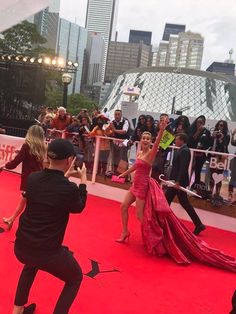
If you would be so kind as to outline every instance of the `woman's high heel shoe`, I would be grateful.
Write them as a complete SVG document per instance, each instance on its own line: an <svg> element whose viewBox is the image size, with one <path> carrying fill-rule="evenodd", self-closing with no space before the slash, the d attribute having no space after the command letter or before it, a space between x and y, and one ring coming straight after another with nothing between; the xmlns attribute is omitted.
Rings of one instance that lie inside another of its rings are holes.
<svg viewBox="0 0 236 314"><path fill-rule="evenodd" d="M35 313L36 305L37 304L33 303L29 305L30 306L24 307L24 309L23 314L31 314Z"/></svg>
<svg viewBox="0 0 236 314"><path fill-rule="evenodd" d="M119 243L123 243L126 242L126 239L128 243L130 236L130 232L128 232L128 233L120 238L115 240L115 241Z"/></svg>
<svg viewBox="0 0 236 314"><path fill-rule="evenodd" d="M7 226L7 230L11 230L11 229L13 225L14 220L10 218L7 218L3 217L3 221Z"/></svg>

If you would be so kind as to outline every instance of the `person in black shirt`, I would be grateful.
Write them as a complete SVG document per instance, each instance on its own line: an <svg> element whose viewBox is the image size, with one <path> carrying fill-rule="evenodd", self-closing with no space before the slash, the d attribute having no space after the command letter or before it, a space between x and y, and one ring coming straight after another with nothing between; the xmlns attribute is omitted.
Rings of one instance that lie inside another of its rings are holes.
<svg viewBox="0 0 236 314"><path fill-rule="evenodd" d="M205 116L202 115L195 119L195 120L190 127L188 144L189 148L192 148L202 150L208 150L211 145L211 137L210 132L205 126L206 120ZM203 166L207 159L207 155L203 152L194 152L194 168L195 178L193 183L192 184L192 188L198 190L198 186L201 182L201 173Z"/></svg>
<svg viewBox="0 0 236 314"><path fill-rule="evenodd" d="M172 165L172 169L170 175L170 180L175 180L175 187L168 187L165 193L165 195L169 205L170 205L176 195L178 196L179 202L186 211L192 220L195 226L194 234L197 235L206 228L202 223L200 219L195 211L193 207L189 202L187 195L187 193L179 189L179 186L186 187L189 185L189 178L188 169L191 157L190 149L188 148L187 143L188 136L184 133L177 133L175 140L175 145L180 148L175 151Z"/></svg>
<svg viewBox="0 0 236 314"><path fill-rule="evenodd" d="M67 314L79 290L82 279L82 272L78 263L66 246L65 248L62 244L70 213L81 213L85 207L87 195L86 186L86 167L83 165L82 169L75 169L74 149L72 144L68 141L64 139L56 139L48 145L48 155L50 163L49 168L39 172L32 173L28 178L25 195L26 199L26 208L20 218L14 248L17 259L24 264L24 266L18 284L15 298L13 314L27 314L34 313L36 305L34 303L24 307L27 303L30 290L38 270L43 270L66 282L54 310L53 314ZM72 175L81 179L80 185L78 186L67 179Z"/></svg>

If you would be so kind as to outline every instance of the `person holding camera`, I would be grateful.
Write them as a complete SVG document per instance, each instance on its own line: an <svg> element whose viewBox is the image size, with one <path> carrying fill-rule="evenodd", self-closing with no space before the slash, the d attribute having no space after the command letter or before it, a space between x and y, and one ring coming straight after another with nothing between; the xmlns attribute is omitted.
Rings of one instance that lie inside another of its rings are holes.
<svg viewBox="0 0 236 314"><path fill-rule="evenodd" d="M212 142L213 144L211 150L216 152L227 153L228 153L228 146L230 141L230 137L228 129L228 125L226 121L222 120L219 120L215 126L214 130L212 134ZM216 172L216 173L220 174L224 171L220 169L214 169L210 169L211 173L210 184L211 191L213 191L214 185L214 181L212 177L212 174ZM217 163L221 162L225 162L224 161L227 157L220 155L215 155L216 160L217 158ZM216 195L219 196L222 183L223 182L220 182L216 184Z"/></svg>
<svg viewBox="0 0 236 314"><path fill-rule="evenodd" d="M99 136L103 137L111 135L112 131L106 130L108 126L107 122L108 124L109 119L105 116L101 114L97 116L96 120L94 120L94 128L89 132L87 136L91 138L93 138L97 136ZM105 175L106 172L108 159L110 151L110 141L109 139L101 138L100 140L100 144L99 151L100 149L99 156L98 173Z"/></svg>
<svg viewBox="0 0 236 314"><path fill-rule="evenodd" d="M228 201L231 203L233 203L233 194L234 188L236 185L236 157L234 157L230 162L231 177L230 180L228 190L229 194L228 197ZM232 132L231 143L232 146L236 146L236 129ZM236 155L236 152L235 153Z"/></svg>
<svg viewBox="0 0 236 314"><path fill-rule="evenodd" d="M49 168L41 171L32 173L28 178L26 189L24 196L26 200L26 208L20 218L16 236L14 250L17 258L24 266L19 279L15 297L13 314L30 314L34 313L36 306L35 302L25 307L28 302L28 296L36 275L39 270L45 271L62 280L65 284L54 309L53 314L64 314L68 313L80 287L83 275L80 266L67 247L62 245L70 213L81 213L85 207L87 198L86 183L86 167L83 165L82 169L75 169L74 149L72 144L68 141L64 139L56 139L48 145ZM67 179L73 175L81 179L79 187Z"/></svg>
<svg viewBox="0 0 236 314"><path fill-rule="evenodd" d="M201 115L201 116L197 117L190 127L188 145L189 148L192 148L206 151L211 145L211 136L210 132L205 126L206 120L205 116ZM195 177L191 187L194 189L198 190L199 186L200 184L201 186L201 173L203 166L207 159L206 153L202 152L194 152L194 169Z"/></svg>

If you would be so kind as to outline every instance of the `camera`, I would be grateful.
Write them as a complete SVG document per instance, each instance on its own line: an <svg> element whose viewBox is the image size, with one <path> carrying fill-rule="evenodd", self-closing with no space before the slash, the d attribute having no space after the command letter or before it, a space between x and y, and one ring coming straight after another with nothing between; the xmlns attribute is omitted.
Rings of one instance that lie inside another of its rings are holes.
<svg viewBox="0 0 236 314"><path fill-rule="evenodd" d="M76 156L75 165L74 163L75 169L79 168L81 169L83 165L84 159L84 155L81 153L77 153Z"/></svg>
<svg viewBox="0 0 236 314"><path fill-rule="evenodd" d="M217 138L221 137L222 132L219 130L220 131L216 131L216 136Z"/></svg>

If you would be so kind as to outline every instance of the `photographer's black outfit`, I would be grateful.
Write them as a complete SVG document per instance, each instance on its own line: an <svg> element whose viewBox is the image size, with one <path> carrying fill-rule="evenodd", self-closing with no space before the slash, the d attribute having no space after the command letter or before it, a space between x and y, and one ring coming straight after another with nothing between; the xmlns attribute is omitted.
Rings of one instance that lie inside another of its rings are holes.
<svg viewBox="0 0 236 314"><path fill-rule="evenodd" d="M211 136L210 131L205 128L203 128L203 130L199 133L197 137L194 137L194 134L191 135L189 139L189 144L187 145L191 148L194 148L202 150L207 150L211 145ZM206 153L196 152L194 154L194 161L195 161L194 165L195 179L192 185L193 188L197 188L197 185L200 184L201 178L201 173L203 166L207 159Z"/></svg>
<svg viewBox="0 0 236 314"><path fill-rule="evenodd" d="M215 139L214 137L212 137L213 145L211 149L213 151L224 153L228 153L228 147L230 140L230 136L229 134L225 134L220 131L217 132ZM213 173L221 174L225 171L221 169L216 169L210 168L210 174L211 172L210 179L210 188L213 193L214 185L215 184L213 179L212 176ZM221 162L224 163L225 159L229 158L221 155L215 155L214 157L217 159L217 163ZM220 195L221 185L222 187L222 181L220 181L220 182L216 184L216 195Z"/></svg>
<svg viewBox="0 0 236 314"><path fill-rule="evenodd" d="M172 165L172 169L170 175L170 180L174 180L179 183L183 187L188 186L189 182L189 178L188 169L191 157L190 151L187 145L185 144L179 149L175 151ZM165 194L167 200L169 205L170 205L176 195L178 196L179 202L189 215L193 222L196 227L193 233L197 234L201 231L205 229L205 228L193 207L189 202L188 197L186 192L177 189L172 187L168 187Z"/></svg>
<svg viewBox="0 0 236 314"><path fill-rule="evenodd" d="M85 183L78 186L67 179L62 171L49 169L42 170L44 171L32 173L28 178L25 196L27 201L25 210L20 218L18 229L16 233L15 250L15 254L19 261L25 264L20 277L15 298L15 305L22 306L27 303L30 289L38 270L43 270L66 282L55 307L54 314L66 314L78 292L82 279L82 272L78 263L71 253L67 248L62 246L63 240L69 217L69 213L80 213L84 208L86 203L87 193Z"/></svg>

